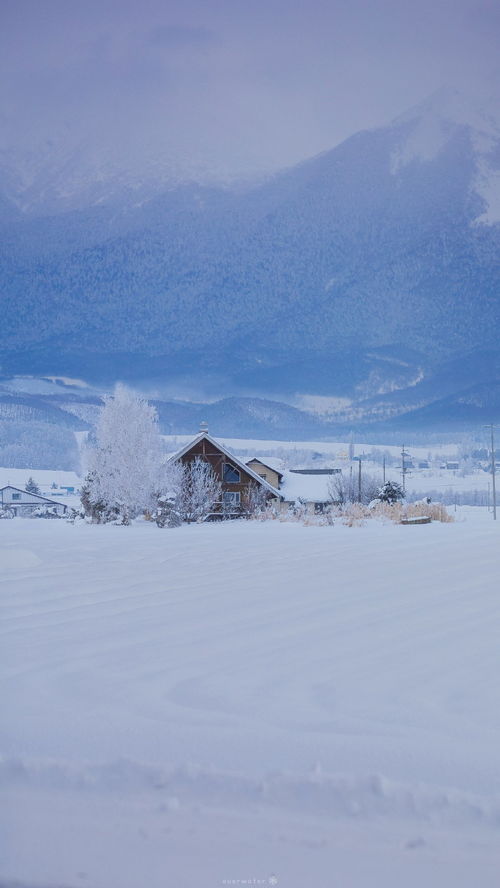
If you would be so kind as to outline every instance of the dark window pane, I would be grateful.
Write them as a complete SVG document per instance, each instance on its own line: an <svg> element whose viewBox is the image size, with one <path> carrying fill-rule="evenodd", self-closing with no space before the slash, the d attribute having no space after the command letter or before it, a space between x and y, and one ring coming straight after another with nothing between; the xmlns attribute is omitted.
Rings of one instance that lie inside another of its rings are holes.
<svg viewBox="0 0 500 888"><path fill-rule="evenodd" d="M223 480L229 483L240 483L240 473L235 467L228 463L224 464Z"/></svg>

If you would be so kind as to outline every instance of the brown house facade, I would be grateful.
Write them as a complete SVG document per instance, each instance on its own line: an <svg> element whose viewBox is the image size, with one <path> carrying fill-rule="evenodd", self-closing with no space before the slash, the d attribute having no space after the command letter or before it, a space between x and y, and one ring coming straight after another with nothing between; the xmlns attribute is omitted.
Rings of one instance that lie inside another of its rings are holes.
<svg viewBox="0 0 500 888"><path fill-rule="evenodd" d="M201 459L209 464L222 487L222 502L214 504L214 514L225 512L237 514L245 511L256 491L260 492L265 499L279 501L281 497L279 490L232 454L221 444L209 435L207 431L202 431L196 438L170 458L175 461L180 461L185 464Z"/></svg>

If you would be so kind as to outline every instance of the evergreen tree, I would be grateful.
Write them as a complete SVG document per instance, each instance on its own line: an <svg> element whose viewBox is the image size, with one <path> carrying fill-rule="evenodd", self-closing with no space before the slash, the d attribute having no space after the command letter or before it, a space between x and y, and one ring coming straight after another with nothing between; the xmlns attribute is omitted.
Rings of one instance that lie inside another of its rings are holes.
<svg viewBox="0 0 500 888"><path fill-rule="evenodd" d="M377 499L392 505L403 500L405 496L402 487L399 483L392 481L387 481L383 486L379 488Z"/></svg>
<svg viewBox="0 0 500 888"><path fill-rule="evenodd" d="M32 494L40 495L40 488L31 476L30 476L25 486L25 491Z"/></svg>

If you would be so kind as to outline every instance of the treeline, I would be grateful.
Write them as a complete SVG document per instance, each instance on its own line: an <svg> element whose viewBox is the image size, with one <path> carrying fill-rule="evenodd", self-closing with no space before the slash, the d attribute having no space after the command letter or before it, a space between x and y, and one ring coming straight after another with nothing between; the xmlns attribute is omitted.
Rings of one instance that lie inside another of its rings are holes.
<svg viewBox="0 0 500 888"><path fill-rule="evenodd" d="M9 468L56 469L79 472L79 449L73 432L66 428L35 421L5 421L0 421L0 465Z"/></svg>

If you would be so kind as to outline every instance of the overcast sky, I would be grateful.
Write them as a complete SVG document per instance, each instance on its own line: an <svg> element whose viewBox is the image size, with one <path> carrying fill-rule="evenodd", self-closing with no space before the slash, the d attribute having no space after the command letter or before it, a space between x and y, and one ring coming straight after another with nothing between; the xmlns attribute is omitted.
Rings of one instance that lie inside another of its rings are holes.
<svg viewBox="0 0 500 888"><path fill-rule="evenodd" d="M15 0L0 0L0 92L4 141L34 143L40 138L86 140L87 152L98 151L101 143L120 154L126 144L139 158L152 156L160 146L182 158L191 152L219 171L266 169L287 165L332 146L357 130L384 123L445 84L484 93L499 93L500 0L247 0Z"/></svg>

